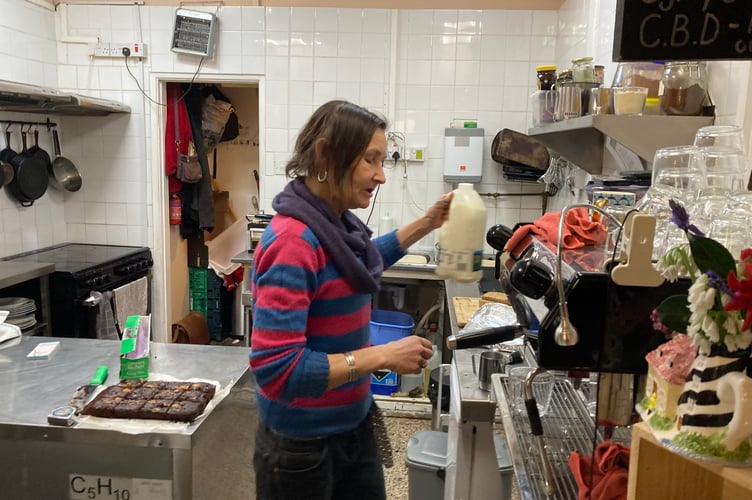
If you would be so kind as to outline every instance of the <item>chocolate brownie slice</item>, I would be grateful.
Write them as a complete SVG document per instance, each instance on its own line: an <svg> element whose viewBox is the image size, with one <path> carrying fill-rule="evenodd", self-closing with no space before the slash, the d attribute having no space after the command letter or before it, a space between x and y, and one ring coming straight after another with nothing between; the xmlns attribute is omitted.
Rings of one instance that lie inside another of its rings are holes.
<svg viewBox="0 0 752 500"><path fill-rule="evenodd" d="M168 413L172 400L158 399L151 399L144 402L139 412L139 418L150 419L169 420Z"/></svg>
<svg viewBox="0 0 752 500"><path fill-rule="evenodd" d="M123 398L118 396L110 397L103 393L102 393L97 396L94 400L90 402L82 409L81 414L107 418L112 418L116 417L115 410L119 403L124 400Z"/></svg>
<svg viewBox="0 0 752 500"><path fill-rule="evenodd" d="M148 400L153 398L157 394L159 390L155 388L151 388L142 386L130 392L126 399L133 399Z"/></svg>
<svg viewBox="0 0 752 500"><path fill-rule="evenodd" d="M190 422L203 413L206 404L192 401L184 401L175 401L170 405L168 413L170 419L185 422Z"/></svg>
<svg viewBox="0 0 752 500"><path fill-rule="evenodd" d="M144 400L123 399L116 405L114 418L139 418L139 413L141 408L144 404Z"/></svg>

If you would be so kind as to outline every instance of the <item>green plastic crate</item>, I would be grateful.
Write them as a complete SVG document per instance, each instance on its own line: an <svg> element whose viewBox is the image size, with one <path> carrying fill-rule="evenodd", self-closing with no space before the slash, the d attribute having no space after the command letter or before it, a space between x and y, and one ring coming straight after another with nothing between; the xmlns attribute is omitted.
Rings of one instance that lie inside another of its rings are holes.
<svg viewBox="0 0 752 500"><path fill-rule="evenodd" d="M222 284L222 279L209 269L193 267L189 267L189 310L201 312L207 321L210 335L212 340L219 341L223 340L223 330L221 320L221 296L220 292Z"/></svg>

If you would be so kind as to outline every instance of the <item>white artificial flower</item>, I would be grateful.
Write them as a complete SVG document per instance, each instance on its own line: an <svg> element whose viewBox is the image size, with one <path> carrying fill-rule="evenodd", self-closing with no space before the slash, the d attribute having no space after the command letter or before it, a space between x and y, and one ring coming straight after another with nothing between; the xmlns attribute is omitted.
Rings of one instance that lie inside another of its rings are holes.
<svg viewBox="0 0 752 500"><path fill-rule="evenodd" d="M681 277L689 277L696 273L697 269L691 257L689 246L686 242L671 248L656 262L656 268L668 282L674 282Z"/></svg>

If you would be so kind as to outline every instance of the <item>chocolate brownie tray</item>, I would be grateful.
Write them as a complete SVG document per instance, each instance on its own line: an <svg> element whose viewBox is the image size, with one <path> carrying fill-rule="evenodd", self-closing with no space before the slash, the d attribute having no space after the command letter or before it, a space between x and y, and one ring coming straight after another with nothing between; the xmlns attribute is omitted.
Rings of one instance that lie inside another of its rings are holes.
<svg viewBox="0 0 752 500"><path fill-rule="evenodd" d="M95 398L84 407L81 413L88 416L108 418L159 420L182 422L191 422L203 414L207 406L215 396L216 385L206 382L174 381L164 381L150 380L144 381L130 380L106 387L97 394Z"/></svg>

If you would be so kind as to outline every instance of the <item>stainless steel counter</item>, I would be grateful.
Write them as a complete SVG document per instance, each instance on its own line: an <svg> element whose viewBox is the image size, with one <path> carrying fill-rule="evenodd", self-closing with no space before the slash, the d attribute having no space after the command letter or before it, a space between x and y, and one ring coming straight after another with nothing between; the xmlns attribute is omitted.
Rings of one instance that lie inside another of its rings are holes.
<svg viewBox="0 0 752 500"><path fill-rule="evenodd" d="M98 365L108 365L110 374L107 385L117 383L119 370L119 345L117 341L87 339L24 337L19 344L0 350L0 391L5 402L0 408L0 486L3 497L18 499L65 498L87 498L74 490L72 478L80 476L87 481L110 481L132 488L129 492L131 500L147 499L238 498L253 490L254 483L251 460L256 422L254 387L248 368L249 349L234 347L151 343L151 372L179 380L198 378L217 382L226 395L209 413L191 424L138 433L123 433L114 426L110 429L83 426L57 427L47 424L47 415L53 408L67 404L76 388L89 381ZM60 349L49 360L30 360L25 356L41 341L61 341ZM155 488L144 497L143 488L150 484ZM89 498L108 499L117 497L101 495ZM136 495L137 486L141 488L141 496Z"/></svg>
<svg viewBox="0 0 752 500"><path fill-rule="evenodd" d="M4 288L33 279L47 276L55 270L54 264L42 264L30 262L0 261L0 289Z"/></svg>

